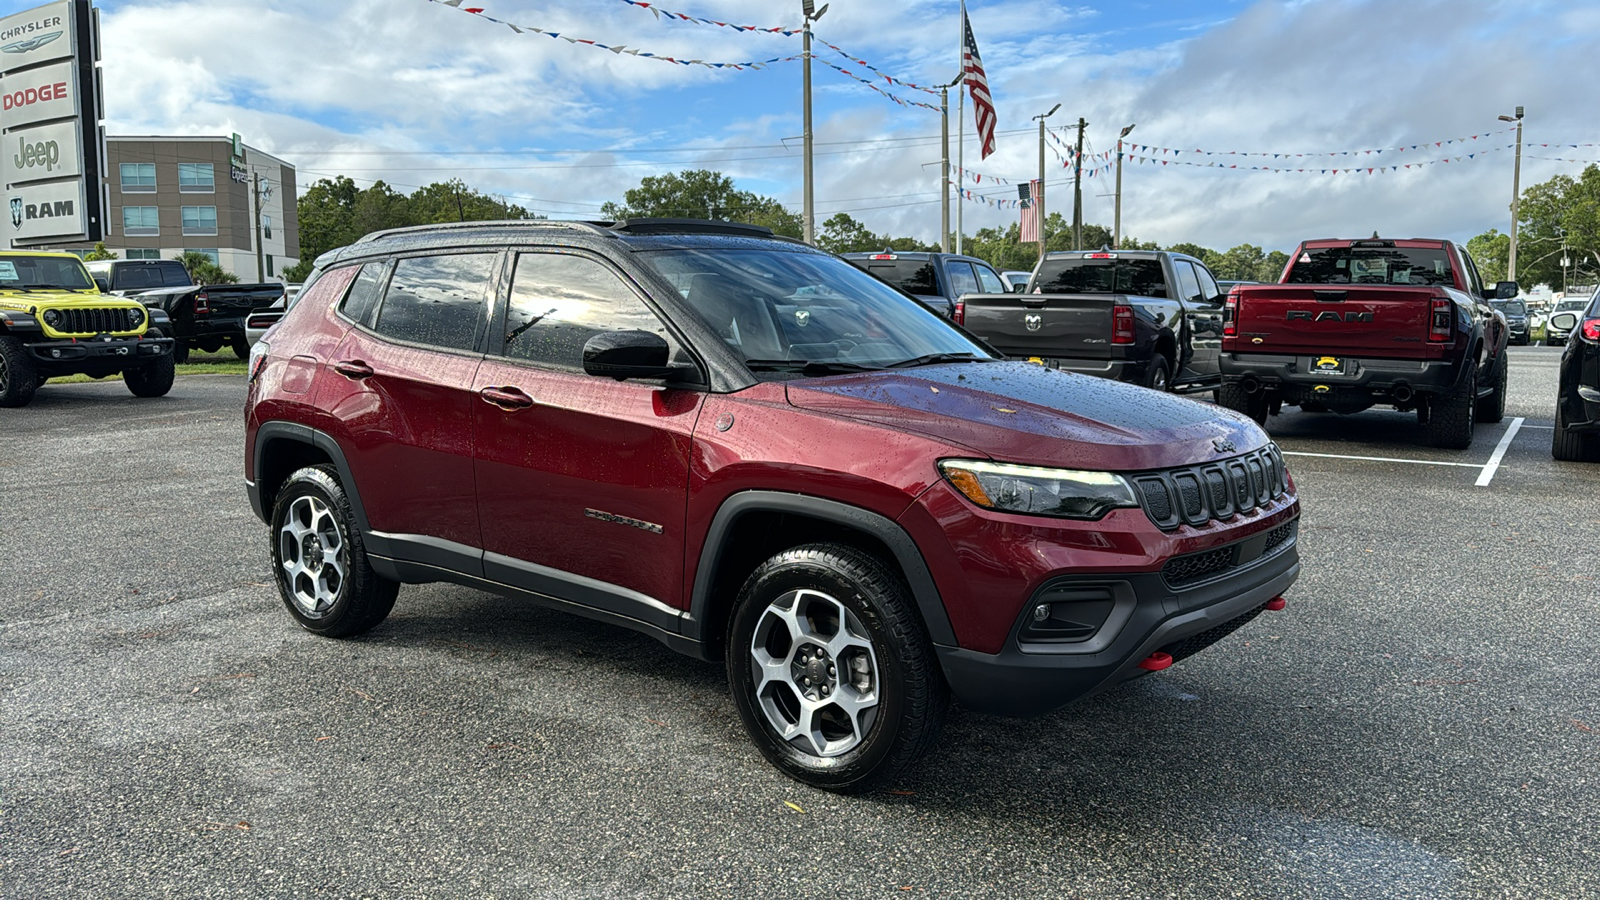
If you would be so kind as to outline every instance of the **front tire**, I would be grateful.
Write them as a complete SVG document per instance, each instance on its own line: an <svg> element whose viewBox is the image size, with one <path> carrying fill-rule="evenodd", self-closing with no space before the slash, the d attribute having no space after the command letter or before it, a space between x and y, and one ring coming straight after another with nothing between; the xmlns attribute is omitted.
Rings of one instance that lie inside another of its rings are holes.
<svg viewBox="0 0 1600 900"><path fill-rule="evenodd" d="M273 568L283 603L298 623L307 630L328 637L347 637L365 632L385 619L395 604L399 583L380 577L372 568L345 491L331 465L304 467L291 475L278 493L271 521L271 551Z"/></svg>
<svg viewBox="0 0 1600 900"><path fill-rule="evenodd" d="M1268 415L1268 402L1264 391L1259 391L1253 394L1246 392L1240 384L1230 382L1222 384L1218 391L1218 404L1223 407L1246 415L1260 425L1265 425Z"/></svg>
<svg viewBox="0 0 1600 900"><path fill-rule="evenodd" d="M837 792L865 792L890 780L925 755L935 742L949 698L929 640L905 584L888 566L870 554L845 545L820 543L793 548L766 560L745 582L729 625L727 668L731 691L748 734L764 756L785 774L811 786Z"/></svg>
<svg viewBox="0 0 1600 900"><path fill-rule="evenodd" d="M0 408L20 408L30 403L38 386L36 368L30 355L20 339L10 335L0 335Z"/></svg>
<svg viewBox="0 0 1600 900"><path fill-rule="evenodd" d="M163 354L150 363L137 368L124 370L123 379L131 393L137 397L150 398L165 396L172 388L175 378L175 364L170 354ZM151 328L146 336L159 338L164 336L160 329Z"/></svg>
<svg viewBox="0 0 1600 900"><path fill-rule="evenodd" d="M1477 400L1475 414L1477 421L1486 424L1495 424L1503 420L1505 411L1509 361L1507 353L1503 351L1497 357L1494 368L1492 393Z"/></svg>
<svg viewBox="0 0 1600 900"><path fill-rule="evenodd" d="M231 347L237 358L241 360L248 360L250 353L250 345L248 339L242 335L233 337L230 340Z"/></svg>

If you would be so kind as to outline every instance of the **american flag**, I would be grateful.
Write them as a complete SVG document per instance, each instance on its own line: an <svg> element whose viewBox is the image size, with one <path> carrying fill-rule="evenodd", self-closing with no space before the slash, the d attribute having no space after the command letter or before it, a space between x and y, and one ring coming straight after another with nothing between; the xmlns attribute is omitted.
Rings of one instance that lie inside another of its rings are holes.
<svg viewBox="0 0 1600 900"><path fill-rule="evenodd" d="M1036 180L1030 180L1028 188L1029 196L1025 199L1021 213L1020 242L1026 243L1040 241L1041 224L1039 220L1039 214L1043 197L1043 182Z"/></svg>
<svg viewBox="0 0 1600 900"><path fill-rule="evenodd" d="M962 11L964 32L961 62L961 70L972 100L978 134L981 140L981 158L986 158L995 151L996 115L976 41L963 2Z"/></svg>

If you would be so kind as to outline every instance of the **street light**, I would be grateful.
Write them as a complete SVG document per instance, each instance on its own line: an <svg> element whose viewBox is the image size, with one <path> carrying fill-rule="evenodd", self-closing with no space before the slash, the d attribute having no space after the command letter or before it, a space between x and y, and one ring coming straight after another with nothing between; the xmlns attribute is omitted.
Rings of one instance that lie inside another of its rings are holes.
<svg viewBox="0 0 1600 900"><path fill-rule="evenodd" d="M1122 181L1123 141L1137 125L1131 124L1120 130L1117 147L1117 168L1115 194L1114 221L1114 234L1113 249L1120 249L1121 219Z"/></svg>
<svg viewBox="0 0 1600 900"><path fill-rule="evenodd" d="M814 209L813 147L811 65L811 23L820 19L827 11L829 5L825 4L819 9L815 8L812 0L802 0L804 18L803 31L803 231L805 243L815 244Z"/></svg>
<svg viewBox="0 0 1600 900"><path fill-rule="evenodd" d="M1524 107L1519 105L1515 109L1514 116L1501 115L1497 118L1502 122L1516 122L1516 142L1513 185L1513 195L1511 205L1511 220L1507 279L1512 281L1516 280L1518 237L1519 202L1520 196L1520 163L1522 152Z"/></svg>
<svg viewBox="0 0 1600 900"><path fill-rule="evenodd" d="M1045 160L1045 121L1062 107L1058 102L1046 113L1032 117L1039 125L1038 163L1039 167L1039 188L1032 199L1034 206L1033 212L1036 217L1040 259L1042 260L1046 251L1046 238L1044 233L1046 212L1045 207L1045 181L1046 177Z"/></svg>

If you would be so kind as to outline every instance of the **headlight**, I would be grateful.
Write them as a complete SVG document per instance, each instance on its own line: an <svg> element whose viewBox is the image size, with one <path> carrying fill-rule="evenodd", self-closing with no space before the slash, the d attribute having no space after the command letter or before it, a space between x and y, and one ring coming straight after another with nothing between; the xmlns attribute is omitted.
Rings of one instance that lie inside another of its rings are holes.
<svg viewBox="0 0 1600 900"><path fill-rule="evenodd" d="M141 308L128 308L129 329L134 329L138 328L144 323L146 316L145 311Z"/></svg>
<svg viewBox="0 0 1600 900"><path fill-rule="evenodd" d="M1139 506L1131 485L1121 476L1113 473L1045 468L965 460L946 460L939 464L941 473L948 482L974 503L985 508L1008 512L1097 521L1114 508Z"/></svg>
<svg viewBox="0 0 1600 900"><path fill-rule="evenodd" d="M62 322L62 314L59 310L51 309L44 312L42 318L44 323L53 329L58 329Z"/></svg>

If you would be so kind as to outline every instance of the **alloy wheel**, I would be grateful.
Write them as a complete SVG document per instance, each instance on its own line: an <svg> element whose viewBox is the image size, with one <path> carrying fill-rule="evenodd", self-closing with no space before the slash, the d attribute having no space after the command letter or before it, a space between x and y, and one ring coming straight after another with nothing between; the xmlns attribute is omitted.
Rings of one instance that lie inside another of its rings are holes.
<svg viewBox="0 0 1600 900"><path fill-rule="evenodd" d="M303 614L311 618L321 618L328 615L344 587L348 571L348 550L338 519L327 503L317 496L307 495L293 499L278 533L278 545L280 562L291 599Z"/></svg>
<svg viewBox="0 0 1600 900"><path fill-rule="evenodd" d="M837 757L859 746L874 726L880 701L880 669L867 631L860 619L837 599L812 589L790 591L778 597L763 611L752 636L750 656L758 706L775 735L805 754L821 757Z"/></svg>

